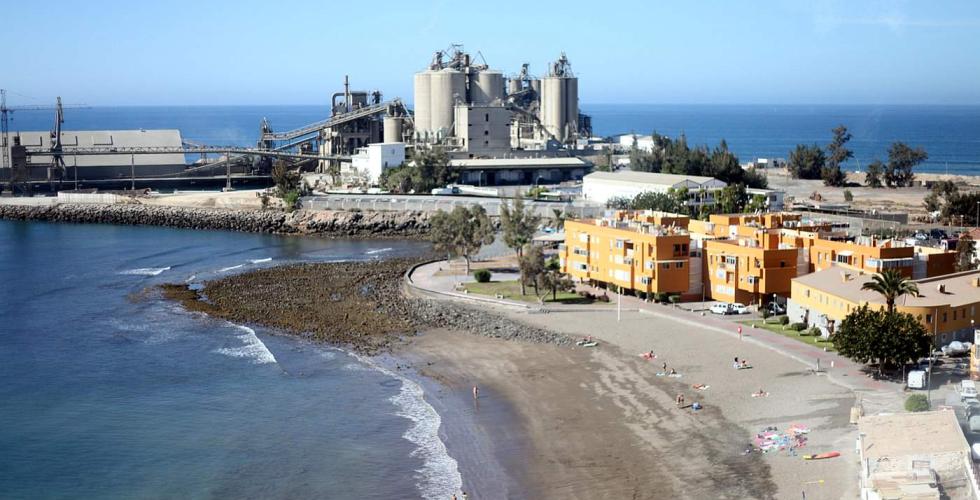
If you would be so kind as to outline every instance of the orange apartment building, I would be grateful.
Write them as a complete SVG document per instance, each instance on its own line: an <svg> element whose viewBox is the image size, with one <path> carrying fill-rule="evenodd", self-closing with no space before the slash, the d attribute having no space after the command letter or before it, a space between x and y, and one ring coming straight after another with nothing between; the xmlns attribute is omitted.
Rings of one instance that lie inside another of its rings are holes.
<svg viewBox="0 0 980 500"><path fill-rule="evenodd" d="M829 222L804 220L800 214L787 213L711 215L708 221L692 220L685 216L651 212L621 212L604 219L566 222L566 240L562 265L568 274L583 281L611 284L643 293L678 293L689 299L707 298L731 303L762 304L774 299L791 297L793 278L837 266L871 274L894 268L906 275L917 279L949 274L955 270L955 253L869 237L846 240L846 233Z"/></svg>
<svg viewBox="0 0 980 500"><path fill-rule="evenodd" d="M610 285L632 290L641 296L659 293L690 295L692 275L700 282L700 265L692 269L690 263L690 237L686 228L689 220L686 216L652 212L617 212L612 218L565 222L566 245L559 250L562 270L578 280L598 285Z"/></svg>

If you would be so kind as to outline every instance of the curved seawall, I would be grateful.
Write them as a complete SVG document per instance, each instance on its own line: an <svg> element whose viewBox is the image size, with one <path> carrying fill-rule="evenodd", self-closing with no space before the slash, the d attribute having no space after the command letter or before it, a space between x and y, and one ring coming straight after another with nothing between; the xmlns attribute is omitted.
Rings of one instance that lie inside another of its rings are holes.
<svg viewBox="0 0 980 500"><path fill-rule="evenodd" d="M76 204L71 203L42 206L18 205L0 205L0 219L80 223L98 223L132 225L147 225L194 229L225 230L277 234L302 234L353 237L391 237L404 238L423 237L429 226L427 213L411 211L401 212L312 211L301 210L291 213L268 210L243 210L140 205Z"/></svg>

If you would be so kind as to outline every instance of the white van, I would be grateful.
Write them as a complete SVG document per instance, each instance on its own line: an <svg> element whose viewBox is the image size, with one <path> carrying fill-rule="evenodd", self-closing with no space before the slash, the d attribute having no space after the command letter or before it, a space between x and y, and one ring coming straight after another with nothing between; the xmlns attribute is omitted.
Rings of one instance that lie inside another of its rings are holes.
<svg viewBox="0 0 980 500"><path fill-rule="evenodd" d="M961 400L964 401L968 399L972 399L976 400L978 395L975 382L971 380L963 380L960 384L960 390Z"/></svg>
<svg viewBox="0 0 980 500"><path fill-rule="evenodd" d="M919 370L913 370L908 372L907 387L911 389L925 389L927 381L927 375L925 371Z"/></svg>
<svg viewBox="0 0 980 500"><path fill-rule="evenodd" d="M719 302L710 306L710 312L714 314L726 315L732 313L732 308L730 304L726 303Z"/></svg>

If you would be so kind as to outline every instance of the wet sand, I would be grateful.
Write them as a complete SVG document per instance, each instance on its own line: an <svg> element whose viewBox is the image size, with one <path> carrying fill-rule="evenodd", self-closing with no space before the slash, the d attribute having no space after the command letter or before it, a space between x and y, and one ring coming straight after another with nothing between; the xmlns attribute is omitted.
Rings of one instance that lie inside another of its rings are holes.
<svg viewBox="0 0 980 500"><path fill-rule="evenodd" d="M427 332L394 353L424 367L419 373L441 383L448 395L468 398L473 384L481 386L481 398L493 403L498 394L517 415L520 426L499 425L491 418L473 421L472 440L491 440L495 459L506 471L505 476L520 485L506 490L504 495L480 496L480 465L461 460L461 471L475 498L799 498L804 488L809 498L838 498L857 494L853 442L855 430L846 422L854 399L851 392L807 371L802 364L768 350L709 331L702 331L665 319L625 311L619 324L611 310L530 315L510 312L531 324L552 327L570 334L590 333L604 340L598 349L572 348L491 339L444 330ZM743 454L757 431L772 425L784 429L794 422L810 426L809 443L794 456L788 452ZM699 399L706 407L700 412L677 408L673 400L678 392L684 393L688 403ZM804 461L801 455L832 450L842 451L842 458L825 461ZM447 447L465 455L470 436L448 435ZM753 370L732 370L732 352L753 361ZM657 377L664 359L682 374L681 378ZM653 349L659 359L646 362L637 353ZM711 387L703 392L691 390L692 383L707 383ZM761 386L771 394L766 398L751 398Z"/></svg>

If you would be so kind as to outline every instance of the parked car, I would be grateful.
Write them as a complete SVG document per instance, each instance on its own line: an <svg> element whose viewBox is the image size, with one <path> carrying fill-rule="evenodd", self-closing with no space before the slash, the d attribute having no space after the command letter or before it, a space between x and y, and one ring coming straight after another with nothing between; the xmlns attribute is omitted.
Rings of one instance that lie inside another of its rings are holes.
<svg viewBox="0 0 980 500"><path fill-rule="evenodd" d="M711 305L709 309L711 313L715 314L726 315L732 313L732 308L730 304L724 303L719 302Z"/></svg>
<svg viewBox="0 0 980 500"><path fill-rule="evenodd" d="M749 311L747 306L743 304L739 303L731 304L731 314L747 314Z"/></svg>
<svg viewBox="0 0 980 500"><path fill-rule="evenodd" d="M976 400L978 395L976 387L975 382L971 380L962 380L960 384L959 393L960 391L961 401L965 402L970 399Z"/></svg>
<svg viewBox="0 0 980 500"><path fill-rule="evenodd" d="M927 384L927 378L928 376L926 372L921 370L913 370L908 373L907 383L907 387L911 389L925 389Z"/></svg>
<svg viewBox="0 0 980 500"><path fill-rule="evenodd" d="M771 302L765 307L771 315L776 316L781 315L786 313L786 308L783 306L775 302Z"/></svg>

